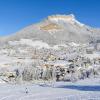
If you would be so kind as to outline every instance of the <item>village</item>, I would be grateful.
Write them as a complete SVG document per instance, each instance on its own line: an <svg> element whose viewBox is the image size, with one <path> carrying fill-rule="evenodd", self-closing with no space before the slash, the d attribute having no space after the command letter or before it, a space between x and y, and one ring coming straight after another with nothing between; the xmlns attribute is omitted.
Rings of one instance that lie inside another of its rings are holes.
<svg viewBox="0 0 100 100"><path fill-rule="evenodd" d="M36 48L26 45L19 44L15 45L7 45L0 49L0 53L1 57L5 57L0 59L4 59L4 63L0 63L0 76L3 81L10 83L16 83L33 82L55 82L57 81L76 82L76 81L92 77L99 77L100 75L100 45L98 42L96 45L90 44L85 44L77 45L70 43L70 44L66 46L61 45L60 44L59 49L52 49L42 48L40 49Z"/></svg>

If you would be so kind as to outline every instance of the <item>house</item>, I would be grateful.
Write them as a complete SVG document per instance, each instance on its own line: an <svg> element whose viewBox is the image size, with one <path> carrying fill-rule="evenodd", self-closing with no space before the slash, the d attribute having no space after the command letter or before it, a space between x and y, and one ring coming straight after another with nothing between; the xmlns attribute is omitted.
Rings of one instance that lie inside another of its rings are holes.
<svg viewBox="0 0 100 100"><path fill-rule="evenodd" d="M93 54L94 50L94 46L91 46L86 48L86 53L89 54Z"/></svg>

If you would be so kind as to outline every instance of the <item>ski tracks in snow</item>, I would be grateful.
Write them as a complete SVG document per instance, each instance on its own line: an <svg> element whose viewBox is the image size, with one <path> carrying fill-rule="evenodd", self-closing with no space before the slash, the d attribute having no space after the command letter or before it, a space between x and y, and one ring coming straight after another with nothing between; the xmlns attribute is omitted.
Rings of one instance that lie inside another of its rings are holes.
<svg viewBox="0 0 100 100"><path fill-rule="evenodd" d="M10 95L8 96L2 97L0 100L11 100L11 98L17 96L15 95Z"/></svg>
<svg viewBox="0 0 100 100"><path fill-rule="evenodd" d="M95 96L91 94L87 93L86 94L82 94L78 95L79 94L75 95L73 93L73 95L59 96L59 94L48 95L50 94L48 93L45 94L41 93L34 93L36 94L31 94L17 95L18 94L14 95L11 95L0 98L0 100L100 100L100 94L98 94Z"/></svg>

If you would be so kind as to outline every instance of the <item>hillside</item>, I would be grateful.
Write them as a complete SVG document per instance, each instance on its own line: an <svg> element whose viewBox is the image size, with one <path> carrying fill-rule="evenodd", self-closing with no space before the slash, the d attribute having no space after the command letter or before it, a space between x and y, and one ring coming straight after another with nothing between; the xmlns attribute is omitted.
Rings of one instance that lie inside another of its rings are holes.
<svg viewBox="0 0 100 100"><path fill-rule="evenodd" d="M70 15L56 15L48 16L47 18L40 22L32 25L28 26L12 35L7 37L4 37L4 39L1 39L1 43L3 41L7 42L8 41L15 40L19 40L24 38L25 39L40 40L49 44L52 45L64 43L65 44L69 42L82 43L87 43L93 41L97 39L97 37L100 37L100 29L96 29L88 26L84 24L83 24L76 20L75 16L72 14Z"/></svg>

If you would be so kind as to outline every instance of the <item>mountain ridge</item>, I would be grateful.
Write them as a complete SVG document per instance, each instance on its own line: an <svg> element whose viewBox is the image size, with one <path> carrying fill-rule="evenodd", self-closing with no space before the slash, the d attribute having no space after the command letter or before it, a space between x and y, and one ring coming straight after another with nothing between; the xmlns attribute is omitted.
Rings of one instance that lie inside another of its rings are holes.
<svg viewBox="0 0 100 100"><path fill-rule="evenodd" d="M74 15L72 14L68 15L52 15L47 17L47 18L40 22L35 24L30 25L17 32L14 34L7 37L3 37L0 42L5 42L19 40L24 38L27 39L38 40L42 40L42 41L47 43L51 45L59 44L63 43L66 44L67 42L84 43L88 43L97 39L97 37L100 37L100 29L96 29L81 23L77 20L76 19Z"/></svg>

